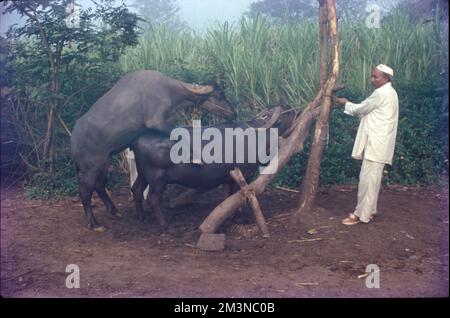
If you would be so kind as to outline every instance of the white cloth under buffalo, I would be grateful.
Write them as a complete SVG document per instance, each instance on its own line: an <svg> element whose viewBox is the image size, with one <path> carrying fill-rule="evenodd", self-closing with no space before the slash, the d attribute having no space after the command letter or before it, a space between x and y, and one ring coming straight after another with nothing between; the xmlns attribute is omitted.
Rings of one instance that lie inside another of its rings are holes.
<svg viewBox="0 0 450 318"><path fill-rule="evenodd" d="M134 152L128 148L126 150L126 157L129 165L130 179L130 187L132 187L134 183L137 178L137 173L136 162L134 154ZM149 187L148 185L144 191L144 199L146 200L148 195Z"/></svg>

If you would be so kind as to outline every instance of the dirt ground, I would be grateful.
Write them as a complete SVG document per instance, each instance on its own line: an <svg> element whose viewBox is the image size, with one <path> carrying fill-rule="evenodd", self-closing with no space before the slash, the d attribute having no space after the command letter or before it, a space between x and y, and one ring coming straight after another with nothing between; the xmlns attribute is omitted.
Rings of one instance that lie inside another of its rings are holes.
<svg viewBox="0 0 450 318"><path fill-rule="evenodd" d="M299 194L279 189L269 189L259 198L271 234L271 238L262 238L253 221L251 210L247 208L244 215L227 222L218 231L226 234L226 249L221 252L199 251L195 246L199 237L198 226L221 199L221 191L214 191L200 197L194 204L184 208L169 209L166 198L163 210L169 222L169 228L164 231L159 228L153 215L149 213L147 223L140 223L135 216L133 203L128 201L130 191L124 188L113 192L113 200L125 216L122 220L112 220L99 200L95 201L94 211L98 220L108 227L108 232L99 233L88 230L80 202L72 200L49 202L27 200L21 191L3 189L1 195L1 296L6 297L243 297L261 298L342 297L448 297L449 280L449 237L448 189L429 187L384 186L380 194L378 216L369 224L360 224L350 227L340 224L341 219L351 212L356 200L356 186L336 186L321 189L317 198L319 208L302 216L300 224L290 224L290 217L297 205ZM379 288L366 288L366 278L357 278L364 273L368 264L376 264L379 268ZM67 264L77 264L80 271L80 288L66 288ZM170 195L179 190L173 188Z"/></svg>

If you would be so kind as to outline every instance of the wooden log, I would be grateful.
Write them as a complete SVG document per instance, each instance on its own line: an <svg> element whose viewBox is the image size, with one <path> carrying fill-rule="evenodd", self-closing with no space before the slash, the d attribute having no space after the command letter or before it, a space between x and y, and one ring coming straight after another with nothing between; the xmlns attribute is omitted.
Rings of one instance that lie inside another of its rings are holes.
<svg viewBox="0 0 450 318"><path fill-rule="evenodd" d="M254 191L250 188L245 179L239 167L235 167L230 173L232 177L240 187L242 193L250 204L254 213L258 227L262 233L264 238L270 237L270 235L264 216L262 212Z"/></svg>
<svg viewBox="0 0 450 318"><path fill-rule="evenodd" d="M319 0L319 15L320 37L320 80L319 87L321 88L325 85L328 75L328 46L329 38L328 29L327 8L325 0Z"/></svg>
<svg viewBox="0 0 450 318"><path fill-rule="evenodd" d="M202 233L197 244L197 247L202 250L207 251L223 251L225 248L226 239L225 234L206 233Z"/></svg>

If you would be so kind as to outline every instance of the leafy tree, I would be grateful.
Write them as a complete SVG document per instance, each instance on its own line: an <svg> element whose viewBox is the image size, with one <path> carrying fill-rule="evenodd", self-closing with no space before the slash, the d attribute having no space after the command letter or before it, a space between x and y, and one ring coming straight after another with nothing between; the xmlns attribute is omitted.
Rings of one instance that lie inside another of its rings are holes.
<svg viewBox="0 0 450 318"><path fill-rule="evenodd" d="M186 27L186 23L180 18L179 13L179 8L176 3L176 0L134 0L132 5L138 12L146 21L158 24L163 24L174 30L180 30Z"/></svg>
<svg viewBox="0 0 450 318"><path fill-rule="evenodd" d="M277 20L285 20L288 22L297 22L302 19L306 19L311 17L318 18L318 6L316 1L304 0L262 0L257 2L251 3L249 12L250 16L254 16L258 14L264 14L273 17Z"/></svg>
<svg viewBox="0 0 450 318"><path fill-rule="evenodd" d="M257 14L264 14L275 18L276 20L288 22L298 22L305 19L318 19L318 0L261 0L250 5L250 15L253 16ZM371 1L363 0L341 0L336 2L338 16L342 19L347 20L353 19L360 20L368 16L369 12L366 9L368 4L373 3L378 5L382 11L387 12L392 6L392 1L382 0Z"/></svg>
<svg viewBox="0 0 450 318"><path fill-rule="evenodd" d="M448 0L404 0L398 4L398 8L409 15L414 18L421 18L426 20L424 21L444 20L448 21Z"/></svg>
<svg viewBox="0 0 450 318"><path fill-rule="evenodd" d="M363 0L341 0L336 3L337 7L337 11L340 17L344 20L362 20L368 17L370 13L370 5L372 4L378 6L380 9L380 14L383 15L390 11L395 1L389 0L375 0L371 1Z"/></svg>
<svg viewBox="0 0 450 318"><path fill-rule="evenodd" d="M46 109L46 124L45 133L41 138L38 134L28 133L35 136L34 149L35 164L27 163L29 167L39 171L55 171L56 146L55 139L55 118L62 119L56 115L70 100L73 94L79 92L87 74L93 74L103 65L117 61L127 46L134 45L138 42L137 22L138 18L136 14L130 12L124 4L116 5L114 0L106 0L92 1L95 6L83 9L70 0L35 0L31 1L16 1L9 3L6 12L16 12L27 19L22 26L13 25L7 32L7 37L11 50L10 59L12 72L9 76L9 85L14 87L16 96L25 95L27 100L40 104L39 110ZM84 80L77 83L71 80L75 69L78 74L84 74ZM43 139L43 143L39 142L39 139ZM39 124L33 121L32 125Z"/></svg>

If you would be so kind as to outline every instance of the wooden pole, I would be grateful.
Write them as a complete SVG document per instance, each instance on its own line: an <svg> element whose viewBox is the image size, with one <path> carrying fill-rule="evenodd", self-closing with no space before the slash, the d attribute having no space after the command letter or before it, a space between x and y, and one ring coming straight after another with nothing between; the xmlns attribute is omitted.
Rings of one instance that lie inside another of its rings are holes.
<svg viewBox="0 0 450 318"><path fill-rule="evenodd" d="M327 6L324 0L319 0L319 15L320 37L320 77L319 88L323 87L328 77L328 46L329 40L328 25Z"/></svg>
<svg viewBox="0 0 450 318"><path fill-rule="evenodd" d="M322 58L328 55L328 38L331 38L332 46L332 70L328 77L327 81L323 84L325 92L322 102L321 112L316 122L314 135L308 160L306 173L301 186L301 197L298 209L293 218L294 221L299 221L302 213L310 211L313 207L319 183L320 169L320 161L322 157L325 146L329 136L328 121L331 108L331 97L333 88L335 85L339 72L339 46L337 24L337 20L334 0L319 0L320 8L320 20L327 19L327 23L320 21L321 30L321 75L323 69L328 69L327 59ZM326 41L322 36L326 33ZM326 32L321 29L327 27ZM324 12L328 13L325 16Z"/></svg>
<svg viewBox="0 0 450 318"><path fill-rule="evenodd" d="M241 188L241 193L248 201L251 205L255 216L258 227L262 233L264 237L270 237L269 231L264 217L254 191L250 188L245 179L240 169L241 168L236 167L236 168L229 172L231 176Z"/></svg>

